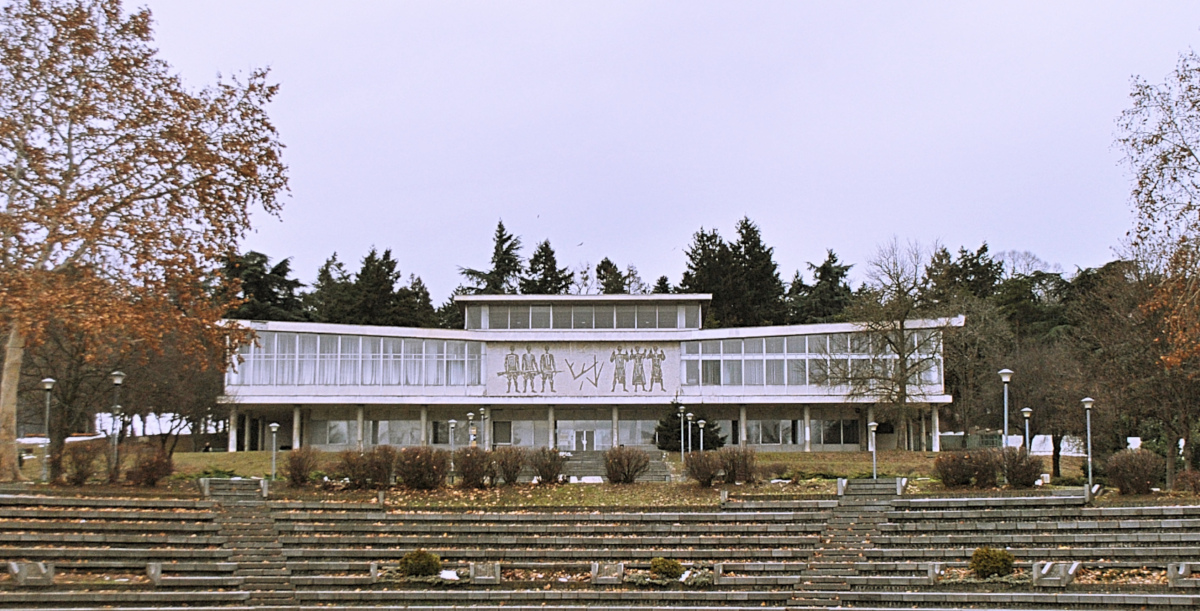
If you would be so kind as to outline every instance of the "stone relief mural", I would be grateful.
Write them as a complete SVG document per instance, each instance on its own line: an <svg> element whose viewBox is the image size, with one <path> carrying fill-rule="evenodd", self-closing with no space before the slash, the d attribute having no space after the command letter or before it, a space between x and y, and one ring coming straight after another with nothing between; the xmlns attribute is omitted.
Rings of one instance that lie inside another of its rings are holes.
<svg viewBox="0 0 1200 611"><path fill-rule="evenodd" d="M489 348L489 369L495 375L488 380L488 394L505 395L557 395L572 396L665 394L678 388L678 344L576 344L514 343L508 345Z"/></svg>

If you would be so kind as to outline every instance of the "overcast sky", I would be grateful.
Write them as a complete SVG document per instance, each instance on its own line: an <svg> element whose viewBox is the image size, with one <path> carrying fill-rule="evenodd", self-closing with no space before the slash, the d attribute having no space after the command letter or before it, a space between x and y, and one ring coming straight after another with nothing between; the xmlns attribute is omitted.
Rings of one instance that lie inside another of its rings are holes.
<svg viewBox="0 0 1200 611"><path fill-rule="evenodd" d="M1200 3L1194 2L550 2L416 2L152 0L160 52L193 86L211 83L216 77L268 66L282 90L270 110L285 144L292 191L279 221L261 214L244 247L293 260L298 277L307 282L334 250L354 269L371 245L392 249L404 273L422 276L439 304L460 281L459 266L487 268L496 220L524 239L526 257L537 242L549 238L563 265L611 258L622 267L633 263L647 282L663 274L678 282L692 234L704 226L729 237L742 215L759 223L786 280L830 249L860 268L891 237L975 248L985 240L993 251L1030 251L1068 271L1109 261L1131 223L1128 173L1113 142L1134 74L1158 83L1200 36Z"/></svg>

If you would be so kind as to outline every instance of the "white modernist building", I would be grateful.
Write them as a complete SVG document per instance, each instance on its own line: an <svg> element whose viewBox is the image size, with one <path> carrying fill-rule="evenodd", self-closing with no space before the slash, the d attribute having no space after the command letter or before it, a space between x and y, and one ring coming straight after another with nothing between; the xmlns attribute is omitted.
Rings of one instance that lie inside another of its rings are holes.
<svg viewBox="0 0 1200 611"><path fill-rule="evenodd" d="M280 423L277 440L281 448L311 446L326 450L361 449L380 444L461 447L472 442L487 445L554 446L567 451L604 450L617 445L654 447L656 422L682 407L720 428L727 441L769 451L852 451L868 448L866 424L874 419L874 400L834 380L833 371L856 371L888 360L870 341L862 326L854 323L703 329L701 322L711 295L655 295L628 296L458 296L467 328L456 330L280 322L243 322L257 331L257 341L241 350L239 361L227 375L224 400L231 405L229 451L268 449L270 423ZM916 385L921 403L931 406L928 428L924 419L911 430L929 437L925 447L938 450L938 406L951 402L943 389L940 341L932 341ZM962 319L908 321L905 326L935 338L943 326L961 324ZM898 428L882 422L876 439L881 449L895 446Z"/></svg>

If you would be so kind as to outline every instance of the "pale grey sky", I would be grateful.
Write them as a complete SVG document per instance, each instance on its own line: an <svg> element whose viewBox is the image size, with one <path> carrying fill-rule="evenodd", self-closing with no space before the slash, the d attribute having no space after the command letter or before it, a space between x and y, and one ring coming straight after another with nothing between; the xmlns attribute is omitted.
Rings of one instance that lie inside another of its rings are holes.
<svg viewBox="0 0 1200 611"><path fill-rule="evenodd" d="M563 265L610 257L620 265L635 264L648 283L661 274L678 283L691 235L703 225L731 238L735 222L745 214L760 225L785 278L831 249L861 268L879 243L897 237L974 248L986 240L992 251L1027 250L1068 269L1105 263L1131 224L1128 175L1113 144L1116 118L1127 105L1132 75L1160 82L1180 53L1200 39L1200 2L374 2L277 0L151 0L161 55L194 85L266 65L282 90L271 110L285 144L293 191L279 222L261 214L245 246L278 258L292 256L298 277L307 282L334 250L354 269L371 245L392 249L404 272L422 276L439 304L459 282L458 266L487 267L496 220L524 239L526 256L537 242L549 237Z"/></svg>

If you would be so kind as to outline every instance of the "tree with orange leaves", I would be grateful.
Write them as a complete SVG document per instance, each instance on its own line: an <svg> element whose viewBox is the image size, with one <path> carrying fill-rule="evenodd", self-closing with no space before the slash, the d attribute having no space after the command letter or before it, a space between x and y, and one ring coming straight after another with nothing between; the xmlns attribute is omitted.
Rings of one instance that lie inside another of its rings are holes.
<svg viewBox="0 0 1200 611"><path fill-rule="evenodd" d="M194 339L195 350L214 343L235 346L246 339L244 331L218 324L236 291L219 290L219 268L249 227L249 214L255 206L277 214L287 182L281 144L264 108L277 92L262 70L241 79L224 80L199 91L189 91L152 46L151 14L145 8L125 14L119 0L13 0L0 10L0 254L0 316L5 346L0 388L0 480L17 479L15 430L18 383L25 347L39 341L48 321L66 319L80 328L119 327L141 346L156 347L167 334Z"/></svg>

